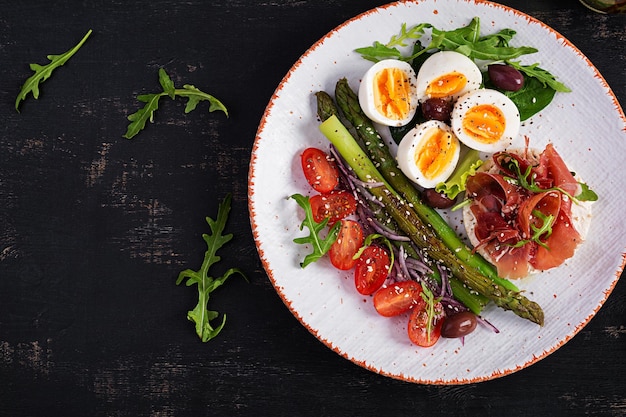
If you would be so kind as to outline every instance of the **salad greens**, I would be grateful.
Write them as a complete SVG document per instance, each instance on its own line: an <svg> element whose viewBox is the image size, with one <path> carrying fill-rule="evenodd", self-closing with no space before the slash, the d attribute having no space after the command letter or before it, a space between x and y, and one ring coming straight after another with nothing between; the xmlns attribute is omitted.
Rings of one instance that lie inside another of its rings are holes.
<svg viewBox="0 0 626 417"><path fill-rule="evenodd" d="M15 108L19 113L19 108L21 101L25 100L28 94L31 93L34 99L38 99L39 95L39 84L42 83L50 77L55 69L63 65L80 49L92 32L91 28L77 45L64 53L57 55L48 55L47 57L50 62L44 66L37 64L31 63L29 68L35 72L27 79L21 88L15 102Z"/></svg>
<svg viewBox="0 0 626 417"><path fill-rule="evenodd" d="M200 101L210 101L209 112L220 110L228 116L228 112L224 104L219 100L213 96L202 91L192 85L185 84L182 89L175 88L174 83L164 69L160 68L158 72L159 78L159 82L163 91L159 93L149 94L144 94L137 97L140 102L146 103L143 108L128 116L128 120L132 123L128 124L127 131L122 137L130 139L137 135L140 131L144 129L147 121L153 122L154 114L158 108L160 98L166 96L174 99L178 96L188 99L185 109L185 113L189 113L195 109Z"/></svg>
<svg viewBox="0 0 626 417"><path fill-rule="evenodd" d="M325 237L320 237L320 232L326 229L329 219L325 218L322 222L318 223L314 220L311 206L309 201L309 197L299 194L295 194L291 196L305 212L305 217L300 226L300 231L306 226L309 230L309 235L307 236L294 239L294 242L298 244L310 244L313 248L313 252L306 255L300 266L304 268L311 263L315 262L327 253L334 242L336 241L339 230L341 226L341 222L337 222L330 228Z"/></svg>
<svg viewBox="0 0 626 417"><path fill-rule="evenodd" d="M458 52L480 63L479 67L491 63L504 63L515 68L524 75L524 86L516 92L499 90L512 100L518 108L522 122L547 106L552 100L556 92L570 92L569 88L559 81L548 71L539 67L537 62L527 66L513 59L538 52L537 48L526 46L516 47L509 45L516 32L511 29L504 29L492 34L482 35L480 31L480 20L475 16L468 25L449 31L443 31L427 23L421 23L410 28L403 24L399 34L393 36L387 44L375 41L372 45L354 50L365 59L375 62L385 59L393 58L411 63L416 72L429 54L444 50ZM409 40L414 40L415 44L408 55L402 52L401 47L406 47ZM431 41L423 46L420 40L426 33L426 29L430 29ZM494 88L490 82L486 71L482 71L486 87Z"/></svg>
<svg viewBox="0 0 626 417"><path fill-rule="evenodd" d="M434 52L438 50L447 50L459 52L475 60L484 60L499 61L513 59L523 55L537 52L537 48L527 47L510 47L509 42L516 33L510 29L504 29L494 34L486 35L480 35L480 18L474 17L468 25L449 31L440 30L427 23L421 23L407 30L403 23L399 36L394 35L386 45L377 41L370 47L357 48L356 52L361 54L364 58L374 62L390 58L396 58L410 63L422 54ZM407 46L405 41L411 39L419 40L425 33L426 28L431 30L431 40L429 44L413 50L413 54L406 56L397 48Z"/></svg>
<svg viewBox="0 0 626 417"><path fill-rule="evenodd" d="M439 193L445 194L448 198L453 200L461 193L465 190L465 184L468 177L474 175L483 163L478 151L473 149L470 149L457 166L449 179L436 185L435 190Z"/></svg>
<svg viewBox="0 0 626 417"><path fill-rule="evenodd" d="M215 278L208 275L211 267L222 258L215 253L233 238L233 234L223 234L230 210L231 204L231 197L229 193L219 206L217 220L205 217L211 229L211 234L203 234L202 236L206 243L207 247L201 267L196 271L189 269L181 271L175 284L179 285L186 280L186 286L197 285L198 295L198 302L194 309L187 312L187 319L195 323L196 332L202 341L206 342L218 335L224 326L226 321L225 313L221 322L215 329L210 322L218 317L219 313L208 309L209 295L226 281L233 274L240 274L247 280L242 271L237 268L230 268L220 277Z"/></svg>

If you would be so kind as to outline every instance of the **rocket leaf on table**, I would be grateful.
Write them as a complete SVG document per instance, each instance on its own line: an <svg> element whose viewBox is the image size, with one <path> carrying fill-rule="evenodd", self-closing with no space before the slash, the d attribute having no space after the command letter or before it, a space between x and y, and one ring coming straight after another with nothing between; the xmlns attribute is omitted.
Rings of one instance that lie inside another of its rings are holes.
<svg viewBox="0 0 626 417"><path fill-rule="evenodd" d="M202 234L207 246L203 262L199 270L186 269L179 274L176 284L178 285L185 281L187 286L197 285L198 293L198 302L194 309L188 312L187 319L195 323L196 332L202 341L206 342L218 335L225 325L226 315L224 314L221 323L215 328L210 322L217 318L219 313L208 309L209 294L220 286L231 276L237 273L248 279L239 268L230 268L220 277L215 278L208 275L211 267L222 258L215 253L233 238L233 234L223 234L230 210L231 204L231 197L229 193L219 206L217 220L205 217L211 229L211 234Z"/></svg>
<svg viewBox="0 0 626 417"><path fill-rule="evenodd" d="M224 104L219 100L213 96L204 92L192 85L185 84L182 89L177 89L169 76L163 68L158 70L159 82L163 91L158 93L138 95L137 99L141 102L146 103L143 107L134 113L128 116L128 120L132 123L128 124L127 131L122 137L130 139L137 135L140 131L144 129L147 121L153 122L155 112L159 106L159 101L161 97L167 96L174 100L177 96L188 99L185 109L185 113L189 113L195 109L200 101L209 101L209 112L220 110L228 116L228 111Z"/></svg>
<svg viewBox="0 0 626 417"><path fill-rule="evenodd" d="M50 77L55 69L63 65L80 49L92 32L91 28L78 44L66 52L58 55L48 55L47 57L50 61L48 64L44 65L35 64L35 63L30 64L30 69L34 71L34 74L27 79L23 85L15 101L15 108L19 113L19 106L21 101L25 100L28 94L32 93L33 98L38 99L39 95L39 84L42 83Z"/></svg>

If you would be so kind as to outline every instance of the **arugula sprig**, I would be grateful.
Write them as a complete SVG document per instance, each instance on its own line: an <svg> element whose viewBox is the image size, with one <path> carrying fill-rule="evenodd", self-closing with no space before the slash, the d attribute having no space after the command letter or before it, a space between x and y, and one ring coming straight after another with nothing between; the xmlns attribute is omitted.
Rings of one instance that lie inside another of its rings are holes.
<svg viewBox="0 0 626 417"><path fill-rule="evenodd" d="M555 215L546 215L541 212L537 210L533 210L532 214L542 222L541 226L536 226L531 223L531 227L533 234L530 239L521 240L511 246L514 248L518 248L523 246L529 243L534 242L548 250L550 249L546 243L542 240L548 239L552 233L552 227L556 219Z"/></svg>
<svg viewBox="0 0 626 417"><path fill-rule="evenodd" d="M420 295L426 304L425 310L427 315L426 331L427 337L427 341L430 342L432 330L436 320L439 318L435 309L436 304L441 301L442 297L435 298L434 295L427 285L422 285L422 291Z"/></svg>
<svg viewBox="0 0 626 417"><path fill-rule="evenodd" d="M30 63L30 69L35 72L24 83L15 101L15 108L19 113L19 107L21 102L26 99L27 95L31 93L34 99L38 99L39 95L39 85L48 79L52 74L55 69L63 65L80 49L92 32L91 28L84 36L79 43L69 50L61 54L55 55L47 55L47 59L51 62L45 65L41 65L34 63Z"/></svg>
<svg viewBox="0 0 626 417"><path fill-rule="evenodd" d="M309 230L309 235L293 239L296 244L310 244L314 251L306 255L304 259L300 264L302 268L316 261L325 255L336 240L341 224L340 222L336 222L328 231L325 237L321 237L320 233L326 229L329 219L325 218L322 222L318 223L314 219L309 197L298 194L293 194L290 198L294 199L305 212L305 217L300 226L300 231L306 226Z"/></svg>
<svg viewBox="0 0 626 417"><path fill-rule="evenodd" d="M397 47L408 47L407 40L416 40L421 38L427 28L432 28L432 25L427 23L418 24L408 29L406 23L402 23L399 35L393 35L389 41L385 44L378 41L375 41L372 46L358 48L354 51L362 55L363 58L373 62L377 62L384 59L393 58L409 62L413 60L413 56L406 57Z"/></svg>
<svg viewBox="0 0 626 417"><path fill-rule="evenodd" d="M428 23L421 23L408 29L403 23L399 34L393 36L388 43L374 42L373 46L358 48L354 50L365 59L375 62L385 59L393 58L408 62L412 62L421 55L434 52L436 50L446 50L455 51L467 56L472 59L498 61L513 59L523 55L537 52L536 48L526 46L518 47L509 46L509 42L516 33L510 29L504 29L496 33L487 35L480 35L480 21L478 17L474 17L468 25L449 31L440 30ZM411 54L406 55L398 48L407 46L406 41L410 39L419 40L425 33L425 29L431 29L431 40L429 44L420 48L414 48Z"/></svg>
<svg viewBox="0 0 626 417"><path fill-rule="evenodd" d="M143 108L128 116L128 120L132 123L128 124L127 130L123 137L130 139L137 135L140 131L144 129L147 121L153 122L155 112L158 108L160 98L167 96L174 100L177 96L188 99L184 111L186 114L194 110L200 101L206 101L210 102L209 113L218 110L224 112L228 117L228 111L224 104L218 99L213 96L202 91L192 85L185 84L182 89L177 89L169 76L163 68L158 70L159 82L163 91L158 93L138 95L137 99L141 102L146 103Z"/></svg>
<svg viewBox="0 0 626 417"><path fill-rule="evenodd" d="M389 239L385 236L377 233L373 233L366 236L362 245L352 258L355 260L359 259L367 247L371 245L376 240L380 240L387 248L389 252L390 258L390 263L388 269L388 273L391 273L395 260L395 253L393 245Z"/></svg>
<svg viewBox="0 0 626 417"><path fill-rule="evenodd" d="M216 221L206 216L207 222L211 229L211 234L203 234L202 236L208 246L202 264L199 270L186 269L179 274L176 282L177 286L186 280L186 286L197 285L198 295L198 302L194 309L187 312L187 319L195 323L196 332L202 341L206 342L218 335L225 325L226 319L226 314L223 315L222 322L215 328L210 322L217 318L219 313L208 309L209 295L226 281L232 274L240 274L247 280L245 275L239 268L230 268L220 277L213 278L208 275L211 267L222 258L215 253L233 238L233 234L223 234L230 210L231 204L231 196L229 193L219 205Z"/></svg>
<svg viewBox="0 0 626 417"><path fill-rule="evenodd" d="M523 173L521 172L521 168L517 159L512 157L503 165L515 174L515 177L507 177L508 180L517 184L523 188L534 193L541 193L555 191L562 193L575 202L580 201L598 201L598 195L585 184L581 182L578 182L582 190L578 195L574 196L559 187L542 188L536 183L535 178L532 174L532 166L529 165Z"/></svg>
<svg viewBox="0 0 626 417"><path fill-rule="evenodd" d="M518 61L506 61L507 64L517 69L521 72L541 82L544 87L549 87L558 92L571 92L571 90L561 82L557 81L554 75L548 71L539 67L537 63L529 65L523 65Z"/></svg>

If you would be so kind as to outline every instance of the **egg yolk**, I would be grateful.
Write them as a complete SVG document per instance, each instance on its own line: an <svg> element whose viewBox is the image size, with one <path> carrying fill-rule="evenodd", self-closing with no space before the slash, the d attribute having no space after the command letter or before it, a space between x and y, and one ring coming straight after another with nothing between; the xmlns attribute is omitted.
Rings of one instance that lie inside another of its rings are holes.
<svg viewBox="0 0 626 417"><path fill-rule="evenodd" d="M426 94L432 98L443 98L457 93L463 89L468 82L466 76L460 72L453 71L434 79L426 88Z"/></svg>
<svg viewBox="0 0 626 417"><path fill-rule="evenodd" d="M430 180L440 175L451 162L454 157L456 149L459 146L457 142L453 141L451 134L441 129L435 128L430 130L422 141L420 148L416 150L414 157L415 163L419 170L425 178Z"/></svg>
<svg viewBox="0 0 626 417"><path fill-rule="evenodd" d="M411 98L410 91L411 93L410 79L405 72L397 68L385 68L377 73L374 80L374 101L376 109L383 115L388 118L394 120L401 120L407 117L410 110Z"/></svg>
<svg viewBox="0 0 626 417"><path fill-rule="evenodd" d="M497 107L490 104L483 104L472 107L468 110L463 119L462 125L465 134L477 141L482 143L489 144L497 142L502 136L506 126L506 122L504 114Z"/></svg>

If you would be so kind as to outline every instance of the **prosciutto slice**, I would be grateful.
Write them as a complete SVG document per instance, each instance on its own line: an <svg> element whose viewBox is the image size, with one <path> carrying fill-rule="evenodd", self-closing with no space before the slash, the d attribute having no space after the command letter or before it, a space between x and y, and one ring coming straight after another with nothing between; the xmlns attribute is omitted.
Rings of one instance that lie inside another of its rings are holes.
<svg viewBox="0 0 626 417"><path fill-rule="evenodd" d="M475 249L486 255L495 265L500 276L507 278L521 278L536 270L545 270L559 266L567 259L573 256L575 250L583 239L572 223L571 197L577 194L579 185L553 146L549 144L537 158L531 158L526 155L494 154L495 172L481 172L468 178L466 185L466 196L472 200L470 210L475 221L474 232L477 243ZM510 180L518 177L518 172L512 172L509 162L514 158L522 176L530 169L527 179L542 190L531 191ZM547 226L544 222L551 222Z"/></svg>

